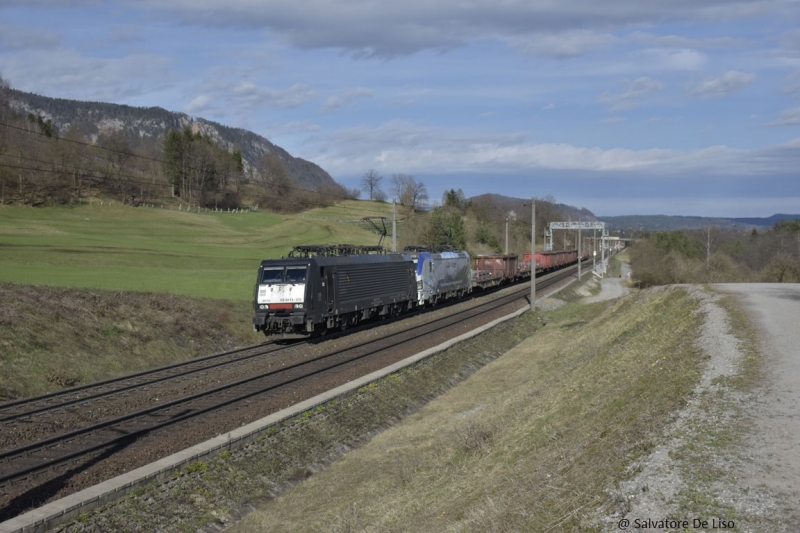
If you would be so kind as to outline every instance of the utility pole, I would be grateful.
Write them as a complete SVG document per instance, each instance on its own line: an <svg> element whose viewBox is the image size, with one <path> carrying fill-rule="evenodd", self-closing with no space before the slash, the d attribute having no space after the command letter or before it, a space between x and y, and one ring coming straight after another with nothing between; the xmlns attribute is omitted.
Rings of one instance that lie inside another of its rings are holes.
<svg viewBox="0 0 800 533"><path fill-rule="evenodd" d="M508 215L506 215L505 222L505 243L504 254L508 255Z"/></svg>
<svg viewBox="0 0 800 533"><path fill-rule="evenodd" d="M535 197L532 197L531 201L532 211L532 225L531 248L531 311L535 313L536 282L535 277L535 267L536 263L535 256Z"/></svg>
<svg viewBox="0 0 800 533"><path fill-rule="evenodd" d="M607 270L606 260L605 258L606 244L606 231L604 228L601 232L601 260L603 267L603 276L604 278Z"/></svg>
<svg viewBox="0 0 800 533"><path fill-rule="evenodd" d="M393 252L397 251L396 227L396 199L393 198L393 208L392 231L392 242Z"/></svg>
<svg viewBox="0 0 800 533"><path fill-rule="evenodd" d="M581 277L582 257L581 234L581 228L579 224L578 231L578 280L580 283Z"/></svg>
<svg viewBox="0 0 800 533"><path fill-rule="evenodd" d="M593 271L596 271L596 231L597 230L593 229L592 247L593 253L592 255L593 259Z"/></svg>

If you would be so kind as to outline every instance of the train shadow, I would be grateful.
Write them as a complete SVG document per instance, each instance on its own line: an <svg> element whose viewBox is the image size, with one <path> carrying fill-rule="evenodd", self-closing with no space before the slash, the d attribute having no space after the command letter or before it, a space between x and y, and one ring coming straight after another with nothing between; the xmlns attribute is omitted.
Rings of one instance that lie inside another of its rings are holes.
<svg viewBox="0 0 800 533"><path fill-rule="evenodd" d="M113 445L99 454L75 467L71 468L63 473L12 498L0 510L0 522L14 518L26 512L46 504L56 496L62 489L66 488L72 478L117 453L134 442L137 438L133 436L123 441Z"/></svg>

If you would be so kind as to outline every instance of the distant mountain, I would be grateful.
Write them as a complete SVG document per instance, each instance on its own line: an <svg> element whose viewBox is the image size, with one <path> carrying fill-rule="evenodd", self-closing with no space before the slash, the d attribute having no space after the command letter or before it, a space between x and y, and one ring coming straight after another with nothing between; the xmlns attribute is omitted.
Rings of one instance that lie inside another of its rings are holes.
<svg viewBox="0 0 800 533"><path fill-rule="evenodd" d="M480 201L484 200L492 202L501 212L506 212L513 211L519 215L527 210L528 214L528 221L530 218L530 198L523 199L490 193L468 198L469 201ZM563 221L580 221L593 222L598 220L592 212L584 208L580 208L561 203L555 203L544 200L538 200L537 205L544 210L546 204L547 208L553 208L563 219ZM537 210L537 219L539 218Z"/></svg>
<svg viewBox="0 0 800 533"><path fill-rule="evenodd" d="M19 112L30 113L52 120L62 134L71 128L75 128L93 143L102 135L117 131L134 148L157 157L161 154L163 137L168 130L189 128L194 132L199 132L210 137L219 144L230 149L237 147L241 149L246 168L255 166L262 156L273 152L284 162L290 177L299 187L314 189L327 185L339 186L326 171L312 162L291 156L287 151L259 135L245 129L228 127L202 118L193 118L183 113L168 111L159 107L135 107L110 103L88 102L47 97L11 89L10 94L11 106Z"/></svg>
<svg viewBox="0 0 800 533"><path fill-rule="evenodd" d="M791 215L787 214L776 214L769 217L763 218L735 218L729 219L738 223L747 225L771 227L783 220L793 220L800 219L800 214Z"/></svg>
<svg viewBox="0 0 800 533"><path fill-rule="evenodd" d="M689 216L647 215L636 215L607 217L603 216L597 218L607 223L610 230L634 230L657 231L669 231L687 229L700 229L710 226L733 229L739 228L743 229L756 227L763 228L773 227L779 221L787 219L792 220L800 218L800 215L791 215L778 214L765 218L732 218Z"/></svg>

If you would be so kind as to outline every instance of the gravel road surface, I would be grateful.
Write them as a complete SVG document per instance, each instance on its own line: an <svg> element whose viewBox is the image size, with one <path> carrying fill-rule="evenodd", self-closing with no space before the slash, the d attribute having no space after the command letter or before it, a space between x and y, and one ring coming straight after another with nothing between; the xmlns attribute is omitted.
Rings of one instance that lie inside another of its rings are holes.
<svg viewBox="0 0 800 533"><path fill-rule="evenodd" d="M741 301L761 333L762 351L764 358L765 380L755 405L757 431L753 437L754 466L749 474L752 482L778 491L797 504L793 510L797 514L800 510L800 433L800 284L722 284L714 286L723 291L741 295Z"/></svg>
<svg viewBox="0 0 800 533"><path fill-rule="evenodd" d="M622 283L628 276L630 271L630 267L629 263L622 263L621 268L622 278L609 277L605 278L600 281L601 285L601 291L598 295L590 297L583 300L586 303L592 303L621 297L628 294L629 290Z"/></svg>

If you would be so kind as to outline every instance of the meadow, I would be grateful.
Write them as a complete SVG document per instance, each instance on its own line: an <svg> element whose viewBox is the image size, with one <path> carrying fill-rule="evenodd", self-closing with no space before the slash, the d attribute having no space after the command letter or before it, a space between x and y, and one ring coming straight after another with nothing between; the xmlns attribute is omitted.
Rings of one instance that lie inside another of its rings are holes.
<svg viewBox="0 0 800 533"><path fill-rule="evenodd" d="M391 205L368 202L348 201L334 207L311 210L299 215L285 215L262 212L189 212L166 208L134 208L117 203L45 208L6 206L0 207L0 281L39 285L166 293L233 300L251 300L256 268L262 259L284 257L294 245L329 243L377 244L379 236L352 223L364 216L391 215Z"/></svg>

